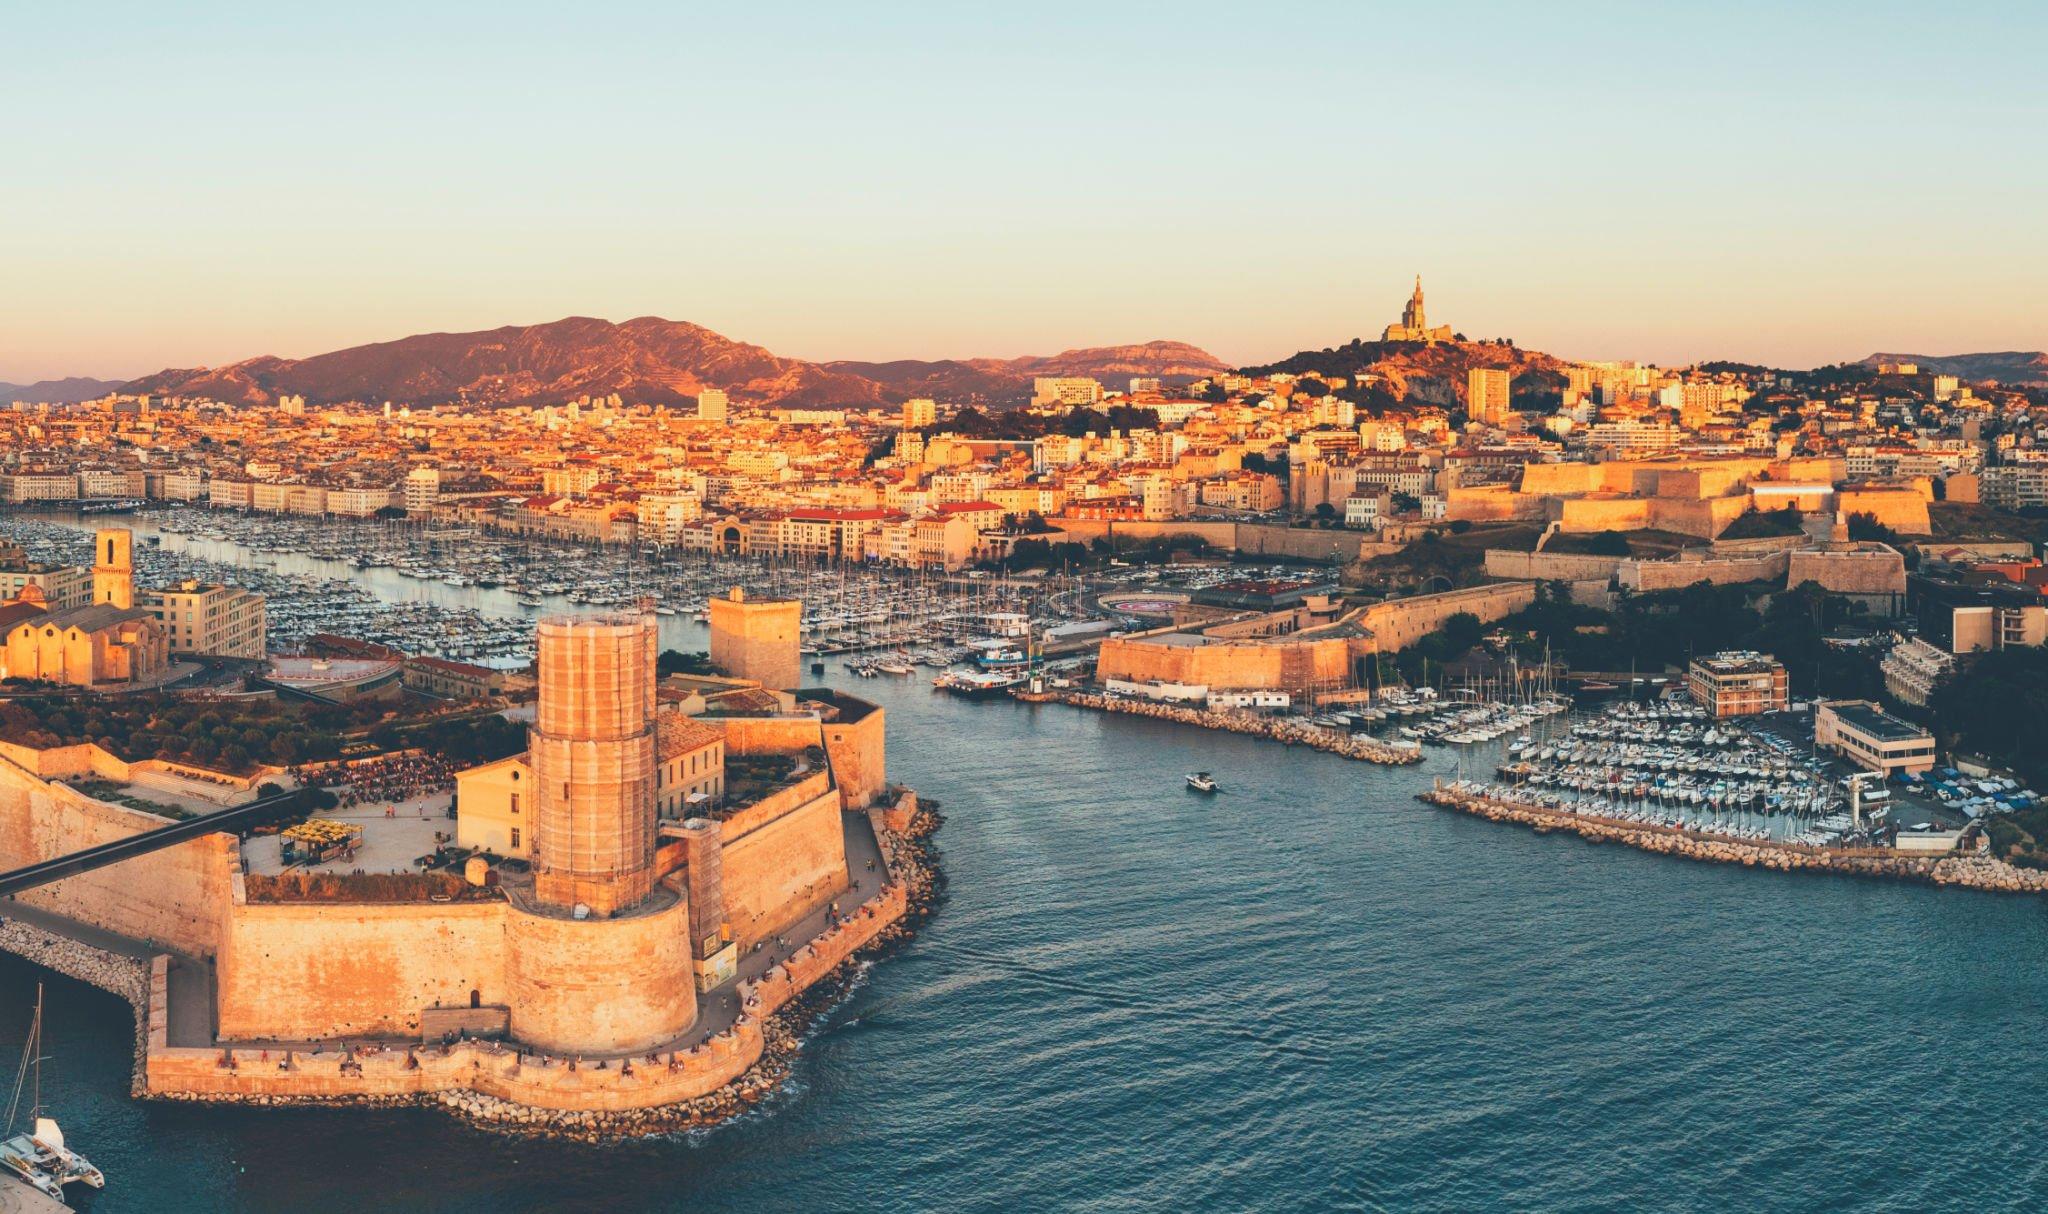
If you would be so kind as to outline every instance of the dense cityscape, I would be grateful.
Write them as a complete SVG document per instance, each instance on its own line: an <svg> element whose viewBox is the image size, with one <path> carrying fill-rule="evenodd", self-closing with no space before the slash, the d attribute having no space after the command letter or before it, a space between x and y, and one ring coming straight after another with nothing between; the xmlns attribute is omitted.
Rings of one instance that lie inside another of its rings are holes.
<svg viewBox="0 0 2048 1214"><path fill-rule="evenodd" d="M2038 134L2048 16L2006 5L1541 6L936 6L295 6L250 13L202 2L119 13L46 5L11 20L0 291L0 1046L16 1074L0 1124L0 1213L930 1211L2025 1211L2048 1194L2037 1033L2048 977L2048 232Z"/></svg>

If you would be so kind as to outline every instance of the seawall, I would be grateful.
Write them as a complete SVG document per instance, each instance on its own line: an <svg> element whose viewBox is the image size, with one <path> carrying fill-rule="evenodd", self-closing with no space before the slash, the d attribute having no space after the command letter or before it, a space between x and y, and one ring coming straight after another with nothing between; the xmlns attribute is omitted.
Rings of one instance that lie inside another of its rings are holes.
<svg viewBox="0 0 2048 1214"><path fill-rule="evenodd" d="M1595 843L1613 842L1646 851L1703 862L1735 864L1789 872L1811 872L1894 879L1997 892L2048 893L2048 871L2022 869L1989 857L1945 856L1936 857L1904 856L1888 849L1831 848L1721 838L1705 832L1572 813L1439 787L1417 794L1425 802L1494 821L1528 826L1540 832L1567 831Z"/></svg>

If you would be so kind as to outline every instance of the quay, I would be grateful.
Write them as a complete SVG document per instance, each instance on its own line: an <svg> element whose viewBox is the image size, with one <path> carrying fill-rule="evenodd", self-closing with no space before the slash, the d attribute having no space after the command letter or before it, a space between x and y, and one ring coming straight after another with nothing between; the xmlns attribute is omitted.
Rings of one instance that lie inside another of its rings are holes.
<svg viewBox="0 0 2048 1214"><path fill-rule="evenodd" d="M1627 821L1565 811L1440 783L1416 795L1423 802L1493 821L1527 826L1539 833L1567 831L1595 844L1613 842L1641 850L1704 862L1733 864L1789 872L1814 872L1901 880L1995 892L2048 893L2048 872L2020 868L1988 856L1908 856L1887 848L1817 846L1791 842L1747 840L1661 823Z"/></svg>
<svg viewBox="0 0 2048 1214"><path fill-rule="evenodd" d="M1079 690L1058 690L1017 694L1015 698L1032 703L1055 702L1088 709L1129 714L1222 731L1268 738L1289 745L1300 745L1353 760L1389 765L1408 765L1422 762L1423 755L1419 747L1402 747L1364 736L1341 734L1314 726L1244 714L1217 712L1149 701L1134 700Z"/></svg>

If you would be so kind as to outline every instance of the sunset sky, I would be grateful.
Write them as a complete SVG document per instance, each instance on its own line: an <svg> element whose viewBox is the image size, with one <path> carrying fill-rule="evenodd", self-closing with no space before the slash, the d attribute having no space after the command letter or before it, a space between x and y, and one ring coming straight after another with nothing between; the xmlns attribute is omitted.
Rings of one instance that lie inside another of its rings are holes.
<svg viewBox="0 0 2048 1214"><path fill-rule="evenodd" d="M823 359L1008 355L1172 337L1248 362L1378 332L1423 273L1433 320L1571 357L1683 362L1717 356L1803 366L1889 351L1936 353L2048 346L2048 5L2015 4L1111 4L1011 6L1000 16L953 5L322 5L15 5L6 20L0 160L0 380L129 375L270 353L295 356L422 331L476 329L576 315L685 318L791 356Z"/></svg>

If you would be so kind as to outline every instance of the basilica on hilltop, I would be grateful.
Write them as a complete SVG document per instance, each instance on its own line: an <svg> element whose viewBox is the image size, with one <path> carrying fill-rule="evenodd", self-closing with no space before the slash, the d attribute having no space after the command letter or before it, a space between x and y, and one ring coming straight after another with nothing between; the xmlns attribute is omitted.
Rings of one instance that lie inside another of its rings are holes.
<svg viewBox="0 0 2048 1214"><path fill-rule="evenodd" d="M1423 292L1418 274L1413 292L1403 311L1401 319L1398 323L1387 326L1381 340L1385 342L1419 342L1431 344L1455 341L1452 328L1447 325L1432 327L1427 325Z"/></svg>

